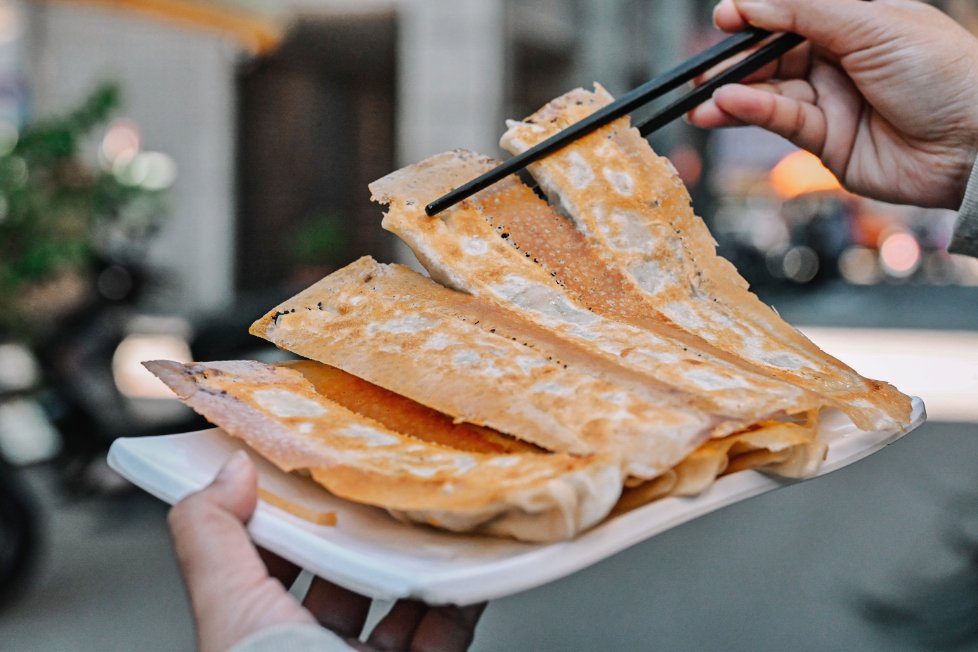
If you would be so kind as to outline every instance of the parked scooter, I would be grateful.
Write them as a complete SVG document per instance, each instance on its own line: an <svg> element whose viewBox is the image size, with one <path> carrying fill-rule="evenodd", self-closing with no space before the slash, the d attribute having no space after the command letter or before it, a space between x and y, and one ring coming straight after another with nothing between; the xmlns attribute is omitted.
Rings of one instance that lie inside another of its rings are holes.
<svg viewBox="0 0 978 652"><path fill-rule="evenodd" d="M0 610L20 593L34 568L39 547L38 516L36 502L19 477L18 471L0 456Z"/></svg>
<svg viewBox="0 0 978 652"><path fill-rule="evenodd" d="M104 460L109 447L115 438L167 434L207 428L207 422L174 399L173 394L143 368L141 362L152 359L207 360L267 357L274 348L248 334L248 326L259 313L237 308L195 319L145 311L143 298L157 283L138 265L104 262L96 269L96 292L86 304L63 318L35 353L41 364L45 387L45 409L63 444L58 463L67 489L75 495L101 491L101 481L112 476L105 473Z"/></svg>
<svg viewBox="0 0 978 652"><path fill-rule="evenodd" d="M246 359L275 360L284 356L274 347L248 334L248 325L279 297L259 297L205 318L191 318L147 312L142 298L155 287L148 274L138 265L101 261L95 268L93 290L76 308L66 313L28 347L22 343L7 345L20 361L20 370L0 371L0 601L13 597L25 584L44 537L39 524L39 504L20 477L27 471L21 466L48 462L60 484L54 489L71 500L130 488L104 463L109 446L117 438L181 433L210 427L206 421L177 401L166 387L142 368L140 362L152 359L201 360ZM35 448L30 454L5 456L2 445L5 438Z"/></svg>
<svg viewBox="0 0 978 652"><path fill-rule="evenodd" d="M0 340L0 608L11 601L23 588L35 565L40 545L38 503L23 478L20 465L38 461L53 452L50 428L46 424L42 410L36 400L39 381L39 369L27 348L9 341Z"/></svg>

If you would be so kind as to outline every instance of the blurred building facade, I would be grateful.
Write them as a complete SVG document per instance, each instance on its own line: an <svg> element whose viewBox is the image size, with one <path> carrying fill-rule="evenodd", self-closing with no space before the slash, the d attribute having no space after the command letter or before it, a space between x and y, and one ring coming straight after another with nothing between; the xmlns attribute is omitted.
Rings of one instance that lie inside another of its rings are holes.
<svg viewBox="0 0 978 652"><path fill-rule="evenodd" d="M409 256L379 229L380 208L370 203L366 183L397 167L458 146L496 155L505 118L524 116L564 90L598 81L613 93L623 92L721 37L710 25L712 0L282 0L5 0L0 3L0 32L10 15L24 18L23 39L0 70L23 68L30 115L42 116L70 105L100 81L118 81L126 99L126 115L141 127L144 147L168 153L178 165L169 219L150 250L149 262L169 274L168 306L179 311L215 311L229 305L238 293L308 280L364 254L406 260ZM721 240L730 235L729 255L742 255L743 238L759 243L774 232L755 233L751 224L791 220L779 214L758 221L755 188L744 196L745 182L756 163L761 176L792 149L778 139L751 131L711 136L678 123L651 139L656 150L671 157L690 186L701 215L723 215ZM968 26L976 23L974 3L951 1L941 5ZM758 251L751 264L766 275L765 251ZM769 211L780 211L780 199L769 192ZM859 278L877 278L870 269Z"/></svg>
<svg viewBox="0 0 978 652"><path fill-rule="evenodd" d="M397 166L458 146L496 155L505 117L521 117L570 87L598 82L619 93L702 44L686 35L703 31L709 14L707 4L675 0L584 2L573 0L289 0L281 3L112 0L13 2L26 19L24 68L30 81L31 114L41 116L64 109L101 81L118 81L126 99L125 115L140 126L143 146L171 155L178 167L167 224L152 245L149 262L169 274L169 306L179 311L218 310L232 302L236 293L285 282L296 268L320 256L316 274L368 252L382 258L404 257L379 230L380 208L370 204L365 184ZM185 10L196 3L224 13L224 21ZM269 47L266 36L280 29L282 42Z"/></svg>

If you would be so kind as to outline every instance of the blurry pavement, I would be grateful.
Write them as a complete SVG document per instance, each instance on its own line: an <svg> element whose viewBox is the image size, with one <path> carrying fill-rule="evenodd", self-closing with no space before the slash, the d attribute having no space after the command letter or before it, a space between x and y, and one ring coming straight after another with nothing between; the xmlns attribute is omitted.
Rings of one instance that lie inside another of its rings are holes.
<svg viewBox="0 0 978 652"><path fill-rule="evenodd" d="M793 325L875 328L953 330L967 330L978 331L978 287L919 285L889 285L857 286L834 282L815 288L806 288L804 292L792 287L781 289L759 289L758 293L764 301L775 307Z"/></svg>

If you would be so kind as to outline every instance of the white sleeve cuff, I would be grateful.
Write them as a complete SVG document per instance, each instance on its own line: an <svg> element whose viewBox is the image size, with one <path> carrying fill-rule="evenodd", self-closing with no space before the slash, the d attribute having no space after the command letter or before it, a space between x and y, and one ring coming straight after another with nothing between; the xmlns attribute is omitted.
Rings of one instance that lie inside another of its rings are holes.
<svg viewBox="0 0 978 652"><path fill-rule="evenodd" d="M950 253L960 254L978 257L978 161L975 162L963 202L956 221L948 249Z"/></svg>
<svg viewBox="0 0 978 652"><path fill-rule="evenodd" d="M306 652L313 650L324 652L349 652L353 649L334 633L318 625L306 624L293 624L270 627L259 631L234 645L228 652Z"/></svg>

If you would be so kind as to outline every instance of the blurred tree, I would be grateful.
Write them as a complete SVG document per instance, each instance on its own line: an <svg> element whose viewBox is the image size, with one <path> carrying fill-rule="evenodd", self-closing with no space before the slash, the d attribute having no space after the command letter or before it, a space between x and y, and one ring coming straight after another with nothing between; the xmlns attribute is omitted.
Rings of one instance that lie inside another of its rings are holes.
<svg viewBox="0 0 978 652"><path fill-rule="evenodd" d="M0 332L6 331L22 337L30 336L38 295L50 304L68 301L71 289L86 285L97 262L122 255L120 241L135 242L145 240L157 224L162 212L163 187L148 187L132 167L139 165L136 158L113 165L86 165L81 154L95 129L107 123L120 104L120 90L114 85L101 85L74 110L30 124L18 131L13 125L0 126Z"/></svg>

